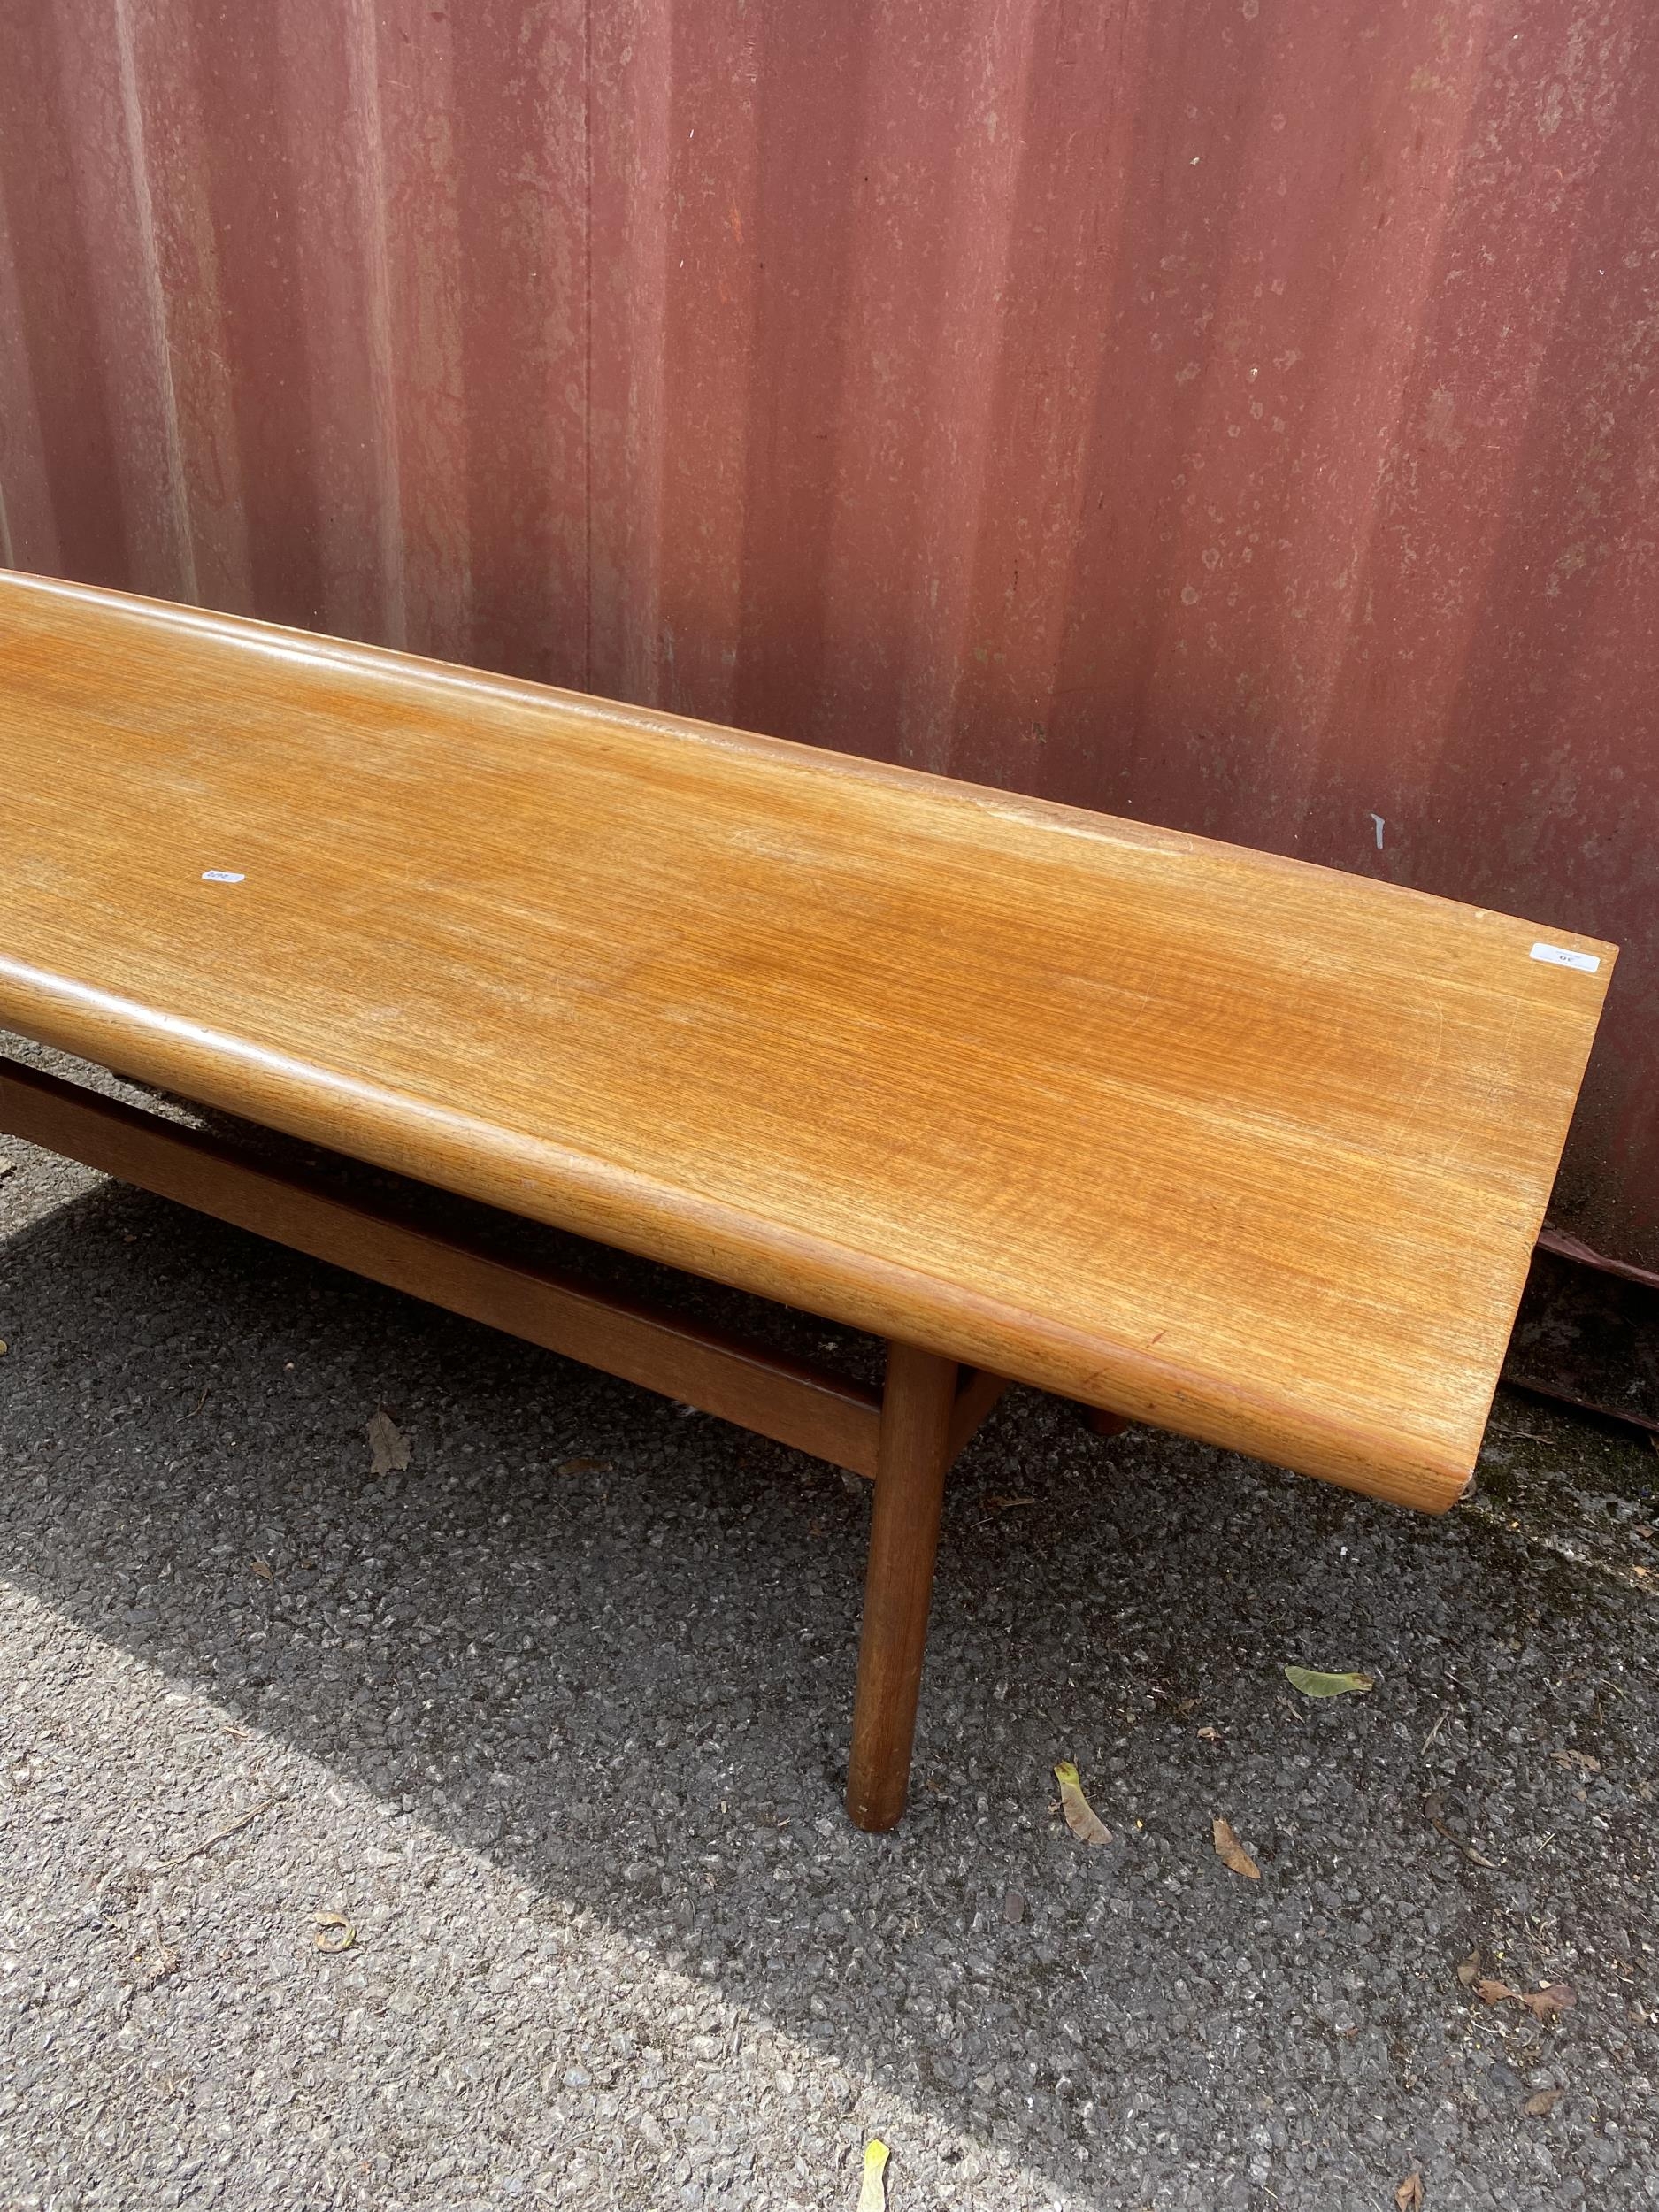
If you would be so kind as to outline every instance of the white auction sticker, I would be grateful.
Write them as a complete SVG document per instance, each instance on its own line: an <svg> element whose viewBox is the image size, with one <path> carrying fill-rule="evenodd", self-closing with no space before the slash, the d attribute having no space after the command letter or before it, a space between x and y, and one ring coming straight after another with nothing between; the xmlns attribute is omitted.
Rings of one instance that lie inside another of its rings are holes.
<svg viewBox="0 0 1659 2212"><path fill-rule="evenodd" d="M1593 973L1599 970L1601 963L1599 956L1540 941L1532 945L1530 956L1534 960Z"/></svg>
<svg viewBox="0 0 1659 2212"><path fill-rule="evenodd" d="M203 871L202 879L206 882L233 884L240 883L245 880L243 873L219 870Z"/></svg>

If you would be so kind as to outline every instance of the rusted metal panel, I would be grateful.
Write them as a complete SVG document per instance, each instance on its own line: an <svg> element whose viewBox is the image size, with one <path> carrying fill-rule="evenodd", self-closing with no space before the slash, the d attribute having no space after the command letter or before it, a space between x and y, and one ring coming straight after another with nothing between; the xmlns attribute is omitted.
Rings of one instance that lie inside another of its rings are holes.
<svg viewBox="0 0 1659 2212"><path fill-rule="evenodd" d="M1628 1262L1659 1265L1659 16L1642 0L0 0L0 554L19 565L330 628L1091 803L1536 915L1625 946L1558 1199L1562 1225Z"/></svg>
<svg viewBox="0 0 1659 2212"><path fill-rule="evenodd" d="M1541 1248L1534 1256L1503 1372L1505 1380L1520 1387L1603 1412L1651 1432L1659 1447L1659 1285L1585 1265Z"/></svg>

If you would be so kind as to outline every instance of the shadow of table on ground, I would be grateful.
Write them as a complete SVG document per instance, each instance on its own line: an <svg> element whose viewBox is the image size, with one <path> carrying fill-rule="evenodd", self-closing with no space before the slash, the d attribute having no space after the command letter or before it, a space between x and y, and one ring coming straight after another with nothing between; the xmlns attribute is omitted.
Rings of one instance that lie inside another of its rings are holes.
<svg viewBox="0 0 1659 2212"><path fill-rule="evenodd" d="M0 1571L75 1621L633 1939L1091 2202L1153 2204L1168 2177L1198 2177L1213 2205L1372 2203L1412 2168L1447 2177L1478 2158L1487 2187L1539 2186L1550 2173L1607 2177L1560 2125L1543 2168L1455 1965L1474 1948L1504 1955L1511 1978L1571 1971L1586 1999L1564 2024L1532 2038L1532 2064L1599 2069L1595 2113L1619 2120L1632 1885L1650 1873L1649 1813L1631 1787L1652 1766L1652 1666L1624 1668L1643 1598L1479 1516L1425 1521L1200 1447L1138 1431L1103 1443L1064 1404L1015 1392L958 1466L948 1501L910 1816L886 1839L856 1833L841 1809L869 1493L834 1471L571 1364L115 1186L96 1186L0 1244L5 1334ZM1054 1816L1051 1767L1072 1758L1116 1840L1087 1849ZM1374 1673L1375 1694L1315 1706L1288 1690L1285 1661ZM364 1424L382 1405L411 1440L408 1471L371 1479ZM1255 1885L1223 1868L1210 1845L1214 1817L1228 1817L1263 1869ZM1571 1741L1595 1744L1600 1776L1551 1756Z"/></svg>

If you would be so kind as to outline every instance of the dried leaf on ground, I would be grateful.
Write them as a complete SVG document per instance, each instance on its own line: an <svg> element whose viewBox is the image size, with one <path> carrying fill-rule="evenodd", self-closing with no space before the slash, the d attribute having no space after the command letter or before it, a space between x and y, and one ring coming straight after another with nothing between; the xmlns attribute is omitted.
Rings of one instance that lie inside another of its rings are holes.
<svg viewBox="0 0 1659 2212"><path fill-rule="evenodd" d="M561 1461L555 1471L561 1475L568 1475L613 1471L613 1463L605 1459L588 1456L576 1456Z"/></svg>
<svg viewBox="0 0 1659 2212"><path fill-rule="evenodd" d="M1470 1953L1456 1967L1456 1977L1459 1984L1465 1988L1471 1987L1480 1978L1480 1955L1478 1949Z"/></svg>
<svg viewBox="0 0 1659 2212"><path fill-rule="evenodd" d="M988 1494L981 1501L982 1509L997 1517L1009 1511L1033 1505L1038 1502L1034 1494Z"/></svg>
<svg viewBox="0 0 1659 2212"><path fill-rule="evenodd" d="M1212 1832L1215 1852L1230 1870L1250 1880L1260 1879L1260 1869L1256 1863L1244 1848L1231 1825L1225 1819L1217 1817L1213 1822Z"/></svg>
<svg viewBox="0 0 1659 2212"><path fill-rule="evenodd" d="M1522 2108L1525 2116L1534 2118L1547 2116L1553 2109L1563 2093L1560 2088L1547 2088L1535 2093L1525 2100Z"/></svg>
<svg viewBox="0 0 1659 2212"><path fill-rule="evenodd" d="M366 1425L366 1433L371 1451L371 1475L375 1478L406 1470L410 1463L410 1438L396 1427L384 1409L378 1409Z"/></svg>
<svg viewBox="0 0 1659 2212"><path fill-rule="evenodd" d="M273 1569L265 1560L256 1558L250 1562L250 1571L257 1577L267 1581L274 1580Z"/></svg>
<svg viewBox="0 0 1659 2212"><path fill-rule="evenodd" d="M1306 1696L1318 1699L1330 1698L1346 1694L1369 1693L1374 1686L1374 1678L1357 1672L1329 1673L1286 1663L1282 1671L1292 1686Z"/></svg>
<svg viewBox="0 0 1659 2212"><path fill-rule="evenodd" d="M1414 2171L1399 2185L1394 2193L1394 2202L1398 2212L1419 2212L1424 2203L1424 2193L1420 2173Z"/></svg>
<svg viewBox="0 0 1659 2212"><path fill-rule="evenodd" d="M1059 1786L1061 1809L1068 1829L1081 1841L1093 1845L1102 1845L1111 1842L1111 1832L1094 1812L1082 1789L1077 1767L1069 1760L1056 1764L1054 1772Z"/></svg>
<svg viewBox="0 0 1659 2212"><path fill-rule="evenodd" d="M1579 1768L1587 1772L1599 1774L1601 1770L1601 1763L1598 1758L1571 1747L1563 1747L1551 1754L1555 1761L1565 1766Z"/></svg>
<svg viewBox="0 0 1659 2212"><path fill-rule="evenodd" d="M1541 2022L1547 2023L1577 2004L1576 1990L1569 1984L1557 1982L1532 1992L1522 1992L1496 1978L1481 1978L1475 1985L1476 1997L1489 2006L1512 2001L1528 2010Z"/></svg>
<svg viewBox="0 0 1659 2212"><path fill-rule="evenodd" d="M886 2201L885 2170L889 2156L887 2147L879 2139L872 2139L865 2147L860 2190L856 2212L885 2212Z"/></svg>
<svg viewBox="0 0 1659 2212"><path fill-rule="evenodd" d="M342 1953L353 1947L357 1939L356 1929L344 1915L334 1911L313 1915L315 1948L324 1953Z"/></svg>
<svg viewBox="0 0 1659 2212"><path fill-rule="evenodd" d="M1207 1724L1200 1727L1196 1732L1199 1739L1213 1744L1221 1742L1221 1732L1214 1726Z"/></svg>

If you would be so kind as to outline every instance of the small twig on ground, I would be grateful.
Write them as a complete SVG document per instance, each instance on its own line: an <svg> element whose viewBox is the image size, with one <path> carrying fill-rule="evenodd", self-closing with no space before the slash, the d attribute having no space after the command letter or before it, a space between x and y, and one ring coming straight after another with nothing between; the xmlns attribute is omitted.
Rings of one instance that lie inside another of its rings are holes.
<svg viewBox="0 0 1659 2212"><path fill-rule="evenodd" d="M1502 1863L1494 1861L1485 1855L1471 1843L1450 1830L1440 1819L1430 1813L1428 1816L1431 1824L1447 1839L1452 1841L1471 1863L1489 1870L1501 1870Z"/></svg>
<svg viewBox="0 0 1659 2212"><path fill-rule="evenodd" d="M168 1860L159 1863L152 1872L162 1873L173 1870L245 1829L265 1812L286 1800L286 1793L278 1793L266 1799L236 1819Z"/></svg>

